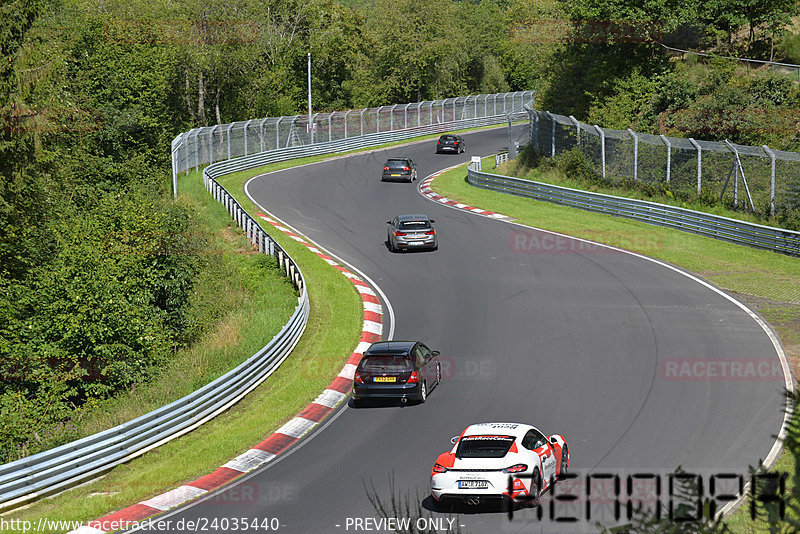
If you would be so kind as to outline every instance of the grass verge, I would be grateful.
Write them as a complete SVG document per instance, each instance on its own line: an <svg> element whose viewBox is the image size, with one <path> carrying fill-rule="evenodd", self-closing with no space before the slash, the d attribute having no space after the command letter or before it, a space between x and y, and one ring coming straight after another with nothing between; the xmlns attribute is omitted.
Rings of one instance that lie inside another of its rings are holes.
<svg viewBox="0 0 800 534"><path fill-rule="evenodd" d="M466 180L466 166L448 171L435 179L432 186L437 193L453 200L513 217L520 223L615 246L662 260L694 272L747 304L766 319L780 336L793 371L800 363L800 261L796 258L729 243L635 221L495 192L470 186ZM750 521L749 507L741 506L727 521L735 533L768 532L767 523ZM784 450L772 470L794 474L795 458ZM483 160L483 169L492 169L495 160L491 157ZM787 484L787 496L796 482L791 474Z"/></svg>

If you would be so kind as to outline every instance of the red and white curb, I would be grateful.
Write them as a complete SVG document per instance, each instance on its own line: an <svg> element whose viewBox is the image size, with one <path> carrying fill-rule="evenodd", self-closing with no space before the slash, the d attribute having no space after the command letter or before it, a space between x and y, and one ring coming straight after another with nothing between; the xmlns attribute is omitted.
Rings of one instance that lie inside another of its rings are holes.
<svg viewBox="0 0 800 534"><path fill-rule="evenodd" d="M297 415L260 443L209 474L169 491L87 523L67 534L101 534L131 527L153 515L163 512L197 498L271 461L293 445L314 428L340 404L345 400L352 387L354 372L365 350L374 342L379 341L383 332L383 310L376 292L360 277L349 269L341 265L314 245L277 221L262 213L256 215L301 244L339 271L351 281L361 296L363 304L363 327L359 343L338 375L320 395Z"/></svg>
<svg viewBox="0 0 800 534"><path fill-rule="evenodd" d="M418 190L422 195L431 200L448 206L454 208L463 210L490 218L504 220L512 220L512 218L502 214L485 210L455 201L440 195L433 191L430 186L434 179L442 174L464 164L459 164L454 166L441 170L425 178L419 185Z"/></svg>

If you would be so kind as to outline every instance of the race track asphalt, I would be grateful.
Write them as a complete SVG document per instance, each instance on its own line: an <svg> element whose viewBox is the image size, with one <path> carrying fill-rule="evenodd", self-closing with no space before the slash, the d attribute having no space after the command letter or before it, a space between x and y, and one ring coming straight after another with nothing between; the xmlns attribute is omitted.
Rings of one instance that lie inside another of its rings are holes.
<svg viewBox="0 0 800 534"><path fill-rule="evenodd" d="M424 405L343 406L319 429L286 454L225 489L162 516L172 521L220 518L279 519L281 533L389 532L364 518L381 518L369 500L374 486L378 497L390 501L390 480L396 498L440 521L453 516L429 511L429 470L439 454L450 449L450 438L472 422L510 421L534 424L546 434L562 433L570 448L572 467L583 489L588 473L620 475L624 494L626 473L662 476L662 504L668 503L668 473L677 467L706 476L729 473L744 474L770 451L783 419L783 378L776 370L766 379L696 379L709 362L779 362L771 340L753 317L719 293L670 268L636 256L565 239L554 249L542 247L554 236L445 207L420 196L415 185L378 181L386 156L408 155L418 162L419 179L475 155L489 155L505 147L508 138L505 128L464 134L469 151L462 155L434 155L434 141L419 142L268 174L251 181L247 192L270 212L369 276L387 295L396 316L394 339L418 339L441 352L445 379ZM531 508L519 509L512 520L496 509L463 509L457 520L463 533L595 531L594 520L613 523L609 495L592 503L588 521L584 490L578 505L560 509L559 514L579 517L578 523L555 523ZM386 221L399 213L425 213L436 220L440 246L437 252L390 253L386 246ZM691 376L675 376L675 366L699 361Z"/></svg>

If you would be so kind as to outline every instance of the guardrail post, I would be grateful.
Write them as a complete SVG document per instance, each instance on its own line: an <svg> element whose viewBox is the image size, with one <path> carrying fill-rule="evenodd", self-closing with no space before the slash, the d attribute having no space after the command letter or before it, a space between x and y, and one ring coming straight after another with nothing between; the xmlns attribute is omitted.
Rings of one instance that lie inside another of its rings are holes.
<svg viewBox="0 0 800 534"><path fill-rule="evenodd" d="M639 140L637 135L632 129L628 128L627 131L634 141L634 163L633 172L634 176L633 177L635 181L638 180L638 150Z"/></svg>
<svg viewBox="0 0 800 534"><path fill-rule="evenodd" d="M693 145L697 152L697 195L700 196L701 195L702 175L702 150L700 146L693 138L689 138L690 143Z"/></svg>
<svg viewBox="0 0 800 534"><path fill-rule="evenodd" d="M597 131L600 137L601 151L601 164L602 176L605 180L606 176L606 151L605 134L603 129L597 125L594 125L595 130Z"/></svg>
<svg viewBox="0 0 800 534"><path fill-rule="evenodd" d="M580 123L574 116L570 115L569 117L571 121L572 121L576 128L576 135L577 145L580 146Z"/></svg>
<svg viewBox="0 0 800 534"><path fill-rule="evenodd" d="M770 192L770 216L774 216L775 208L775 188L776 166L776 155L766 144L761 147L764 151L769 157L771 161L771 169ZM799 75L800 77L800 70L798 70Z"/></svg>
<svg viewBox="0 0 800 534"><path fill-rule="evenodd" d="M670 184L671 166L671 144L668 138L661 133L660 138L667 148L666 171L666 184Z"/></svg>

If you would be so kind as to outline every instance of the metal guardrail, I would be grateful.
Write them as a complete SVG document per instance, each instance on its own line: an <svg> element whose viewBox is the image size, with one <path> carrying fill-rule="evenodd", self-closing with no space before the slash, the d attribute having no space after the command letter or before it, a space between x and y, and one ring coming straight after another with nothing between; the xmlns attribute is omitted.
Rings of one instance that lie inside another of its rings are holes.
<svg viewBox="0 0 800 534"><path fill-rule="evenodd" d="M475 170L471 163L468 170L468 183L476 187L606 214L628 218L659 226L672 228L730 242L773 251L800 257L800 232L765 226L682 208L633 199L619 197L578 190Z"/></svg>
<svg viewBox="0 0 800 534"><path fill-rule="evenodd" d="M203 182L210 195L223 204L259 251L276 257L281 268L301 292L298 305L289 321L270 343L242 364L211 383L183 398L131 421L110 429L26 458L0 466L0 511L10 510L41 497L57 493L101 475L114 467L188 432L231 407L270 375L291 352L305 328L309 312L309 301L304 279L300 270L291 257L274 241L216 179L228 174L257 168L275 162L375 146L433 133L505 123L511 118L518 121L528 116L523 106L529 101L518 98L518 106L506 109L504 114L438 123L407 129L369 134L326 142L277 149L211 164L203 170ZM200 144L184 144L186 136L194 135L190 132L179 135L172 143L173 165L178 150L202 148ZM173 176L177 176L178 169L173 167ZM533 92L524 92L531 99ZM190 152L186 160L193 159Z"/></svg>
<svg viewBox="0 0 800 534"><path fill-rule="evenodd" d="M694 51L671 47L663 44L659 43L661 47L671 52L704 57L721 58L745 63L749 72L750 63L758 65L765 65L772 69L787 71L795 71L797 75L797 82L800 83L800 65L796 64L737 57L720 55Z"/></svg>

